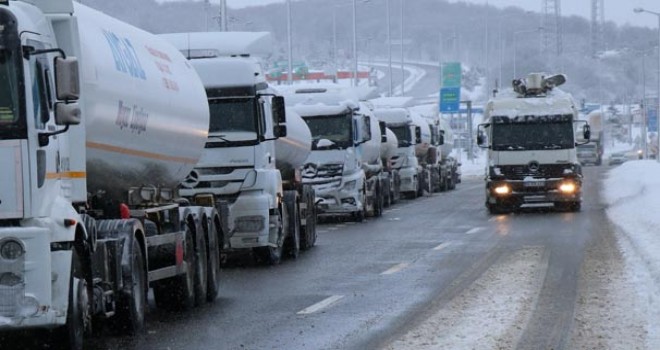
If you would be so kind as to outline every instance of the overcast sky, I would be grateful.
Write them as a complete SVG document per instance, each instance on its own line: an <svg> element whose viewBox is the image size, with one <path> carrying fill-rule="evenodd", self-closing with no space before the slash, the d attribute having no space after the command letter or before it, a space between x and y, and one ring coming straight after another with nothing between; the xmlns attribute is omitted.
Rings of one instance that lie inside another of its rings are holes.
<svg viewBox="0 0 660 350"><path fill-rule="evenodd" d="M660 12L660 1L656 0L605 0L605 16L606 20L615 22L622 25L627 23L633 25L640 25L652 27L657 27L658 21L657 17L649 14L635 14L632 9L635 7L642 7L652 11ZM484 4L487 2L491 5L499 7L516 6L529 10L537 12L541 12L541 0L448 0L452 2L468 2ZM590 18L590 8L591 0L565 0L561 2L563 15L578 15L586 18ZM229 8L239 8L251 6L255 6L278 2L282 2L285 0L227 0ZM213 3L219 3L219 0L209 0ZM159 1L177 1L175 0L156 0ZM202 1L200 0L187 0L190 1ZM375 0L376 2L385 0Z"/></svg>

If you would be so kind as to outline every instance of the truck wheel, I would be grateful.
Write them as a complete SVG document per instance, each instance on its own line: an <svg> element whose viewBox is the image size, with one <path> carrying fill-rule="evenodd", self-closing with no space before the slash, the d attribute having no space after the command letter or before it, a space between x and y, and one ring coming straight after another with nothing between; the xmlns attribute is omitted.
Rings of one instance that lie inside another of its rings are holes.
<svg viewBox="0 0 660 350"><path fill-rule="evenodd" d="M313 188L309 186L303 186L303 197L306 202L305 219L305 225L302 229L301 234L301 249L306 250L314 246L316 241L317 236L316 229L317 219L317 215L315 201L315 192Z"/></svg>
<svg viewBox="0 0 660 350"><path fill-rule="evenodd" d="M208 272L207 279L208 283L206 300L209 302L213 302L217 297L220 287L220 248L221 246L220 235L213 219L209 219L207 224L208 238Z"/></svg>
<svg viewBox="0 0 660 350"><path fill-rule="evenodd" d="M80 274L80 259L74 248L72 259L72 268L70 280L67 317L65 326L55 331L55 344L62 344L61 349L72 350L83 350L85 335L89 334L91 329L91 312L87 284L84 278Z"/></svg>
<svg viewBox="0 0 660 350"><path fill-rule="evenodd" d="M374 207L374 216L377 217L381 217L383 213L384 201L382 193L382 189L379 184L378 186L377 184L376 193Z"/></svg>
<svg viewBox="0 0 660 350"><path fill-rule="evenodd" d="M122 276L123 288L118 296L117 315L116 313L117 320L116 324L118 329L123 333L134 335L138 333L144 328L147 302L146 298L147 286L144 260L142 250L137 240L133 237L131 239L131 246L129 250L131 264L122 269Z"/></svg>
<svg viewBox="0 0 660 350"><path fill-rule="evenodd" d="M364 221L365 217L364 212L364 210L360 210L353 212L352 215L351 215L354 221L359 223Z"/></svg>
<svg viewBox="0 0 660 350"><path fill-rule="evenodd" d="M194 271L195 267L194 258L194 251L192 233L189 226L185 223L185 228L184 256L184 260L187 266L187 270L184 274L161 281L156 282L153 289L156 305L160 308L171 310L184 310L191 309L194 305L195 301L194 280Z"/></svg>
<svg viewBox="0 0 660 350"><path fill-rule="evenodd" d="M198 238L198 244L195 248L195 270L194 277L195 301L195 305L198 306L204 303L207 297L208 269L208 256L207 252L208 246L206 237L203 232L197 232Z"/></svg>
<svg viewBox="0 0 660 350"><path fill-rule="evenodd" d="M278 222L276 224L278 228L278 236L275 248L270 246L254 248L254 252L258 260L267 264L272 265L276 265L280 263L283 254L284 246L284 238L283 216L278 208L274 216L278 218Z"/></svg>
<svg viewBox="0 0 660 350"><path fill-rule="evenodd" d="M300 220L298 200L297 192L293 191L287 191L285 194L284 199L288 214L287 223L287 240L286 238L287 253L294 259L298 258L300 251L300 227L301 225Z"/></svg>

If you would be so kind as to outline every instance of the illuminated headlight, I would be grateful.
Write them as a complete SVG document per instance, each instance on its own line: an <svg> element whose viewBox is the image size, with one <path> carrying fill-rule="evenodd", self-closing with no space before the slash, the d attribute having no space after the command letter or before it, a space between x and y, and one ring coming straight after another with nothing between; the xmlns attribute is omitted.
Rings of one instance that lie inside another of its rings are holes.
<svg viewBox="0 0 660 350"><path fill-rule="evenodd" d="M576 191L577 187L575 183L571 182L564 182L560 184L559 189L562 193L566 193L568 194L573 193Z"/></svg>
<svg viewBox="0 0 660 350"><path fill-rule="evenodd" d="M236 219L235 223L235 227L236 231L241 232L259 232L263 230L265 226L265 218L262 216L243 216L245 217L240 217Z"/></svg>
<svg viewBox="0 0 660 350"><path fill-rule="evenodd" d="M24 283L22 277L10 272L7 272L0 275L0 285L11 287Z"/></svg>
<svg viewBox="0 0 660 350"><path fill-rule="evenodd" d="M343 189L346 190L350 191L355 189L356 188L357 180L352 180L345 183L344 182Z"/></svg>
<svg viewBox="0 0 660 350"><path fill-rule="evenodd" d="M20 298L18 304L17 303L18 308L17 312L19 316L24 317L28 317L36 315L39 310L39 304L38 300L34 297L30 295L25 296Z"/></svg>
<svg viewBox="0 0 660 350"><path fill-rule="evenodd" d="M500 185L494 188L494 192L499 195L506 195L511 193L511 189L508 185L504 184L506 185Z"/></svg>
<svg viewBox="0 0 660 350"><path fill-rule="evenodd" d="M10 239L12 240L6 240L0 243L0 255L3 259L8 260L15 260L23 256L25 252L22 244L16 240Z"/></svg>

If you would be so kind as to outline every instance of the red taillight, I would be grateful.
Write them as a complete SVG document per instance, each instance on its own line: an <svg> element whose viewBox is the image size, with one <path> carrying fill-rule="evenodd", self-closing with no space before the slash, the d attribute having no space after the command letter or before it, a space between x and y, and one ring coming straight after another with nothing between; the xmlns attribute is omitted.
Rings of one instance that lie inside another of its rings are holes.
<svg viewBox="0 0 660 350"><path fill-rule="evenodd" d="M131 218L130 214L130 210L128 206L124 203L122 203L119 205L120 213L120 218L123 219L127 219Z"/></svg>
<svg viewBox="0 0 660 350"><path fill-rule="evenodd" d="M177 266L183 265L182 264L184 260L184 256L183 241L179 238L176 243L175 252L175 261Z"/></svg>

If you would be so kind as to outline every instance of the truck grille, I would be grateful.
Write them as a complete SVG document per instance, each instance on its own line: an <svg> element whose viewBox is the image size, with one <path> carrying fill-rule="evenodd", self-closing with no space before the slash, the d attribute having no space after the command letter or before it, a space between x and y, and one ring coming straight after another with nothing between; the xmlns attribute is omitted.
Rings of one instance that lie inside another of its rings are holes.
<svg viewBox="0 0 660 350"><path fill-rule="evenodd" d="M528 177L548 179L549 178L560 178L566 175L568 170L570 174L575 172L574 166L570 164L537 164L537 167L531 167L528 165L507 165L489 168L491 177L503 177L512 180L522 180Z"/></svg>
<svg viewBox="0 0 660 350"><path fill-rule="evenodd" d="M320 178L330 178L341 177L343 172L343 164L325 164L319 165L311 163L307 163L303 168L302 174L303 178L309 179Z"/></svg>
<svg viewBox="0 0 660 350"><path fill-rule="evenodd" d="M8 286L0 285L0 316L5 317L12 317L16 316L18 305L19 298L24 295L24 284L20 284L13 286Z"/></svg>

